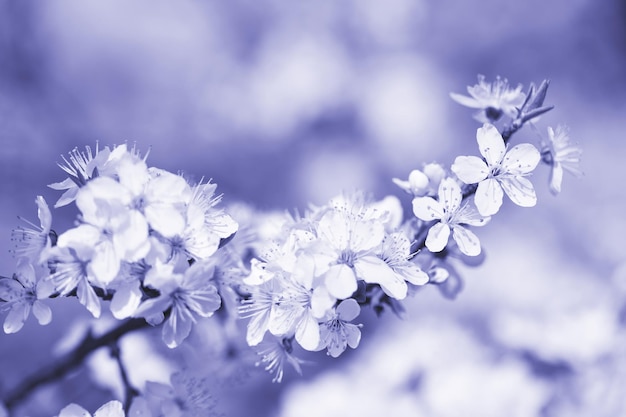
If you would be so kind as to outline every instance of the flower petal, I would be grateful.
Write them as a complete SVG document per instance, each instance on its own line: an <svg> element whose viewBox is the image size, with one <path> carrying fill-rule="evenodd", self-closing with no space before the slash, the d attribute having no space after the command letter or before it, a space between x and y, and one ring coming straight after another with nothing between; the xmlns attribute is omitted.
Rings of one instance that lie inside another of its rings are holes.
<svg viewBox="0 0 626 417"><path fill-rule="evenodd" d="M330 267L328 271L325 274L325 285L329 293L337 299L344 299L350 297L357 289L357 284L354 270L345 264L338 264Z"/></svg>
<svg viewBox="0 0 626 417"><path fill-rule="evenodd" d="M116 319L121 320L132 316L137 309L140 303L142 297L142 293L139 287L139 281L128 283L119 287L114 294L111 301L110 308L113 315Z"/></svg>
<svg viewBox="0 0 626 417"><path fill-rule="evenodd" d="M262 310L252 316L247 326L246 340L249 346L255 346L261 343L266 332L268 330L270 317L270 309L265 309L267 310Z"/></svg>
<svg viewBox="0 0 626 417"><path fill-rule="evenodd" d="M303 316L297 325L295 335L296 341L301 345L303 349L310 351L315 351L320 342L320 329L318 323L309 312Z"/></svg>
<svg viewBox="0 0 626 417"><path fill-rule="evenodd" d="M87 308L88 311L92 313L95 318L99 318L101 311L101 307L100 300L96 294L94 290L85 279L81 279L78 284L77 289L77 295L80 303Z"/></svg>
<svg viewBox="0 0 626 417"><path fill-rule="evenodd" d="M341 250L347 249L350 233L348 222L344 216L337 212L332 211L325 214L320 220L318 224L318 230L319 236L329 242L334 249Z"/></svg>
<svg viewBox="0 0 626 417"><path fill-rule="evenodd" d="M462 198L462 193L460 188L458 184L453 178L447 178L442 180L439 186L438 193L440 203L447 209L447 212L452 213L459 209Z"/></svg>
<svg viewBox="0 0 626 417"><path fill-rule="evenodd" d="M531 144L527 143L523 143L517 145L507 152L502 162L502 169L506 172L515 175L527 174L535 169L540 160L540 152Z"/></svg>
<svg viewBox="0 0 626 417"><path fill-rule="evenodd" d="M303 307L293 302L286 301L274 306L271 311L270 316L268 330L276 336L282 336L293 332L296 328L297 323L298 323L305 311Z"/></svg>
<svg viewBox="0 0 626 417"><path fill-rule="evenodd" d="M406 297L408 288L404 279L397 274L380 258L373 256L365 256L357 259L354 264L355 269L358 277L362 279L367 283L374 283L379 284L385 293L390 296L399 300Z"/></svg>
<svg viewBox="0 0 626 417"><path fill-rule="evenodd" d="M550 190L553 195L557 195L561 191L561 187L563 176L563 168L560 163L555 163L552 167L550 174L549 184Z"/></svg>
<svg viewBox="0 0 626 417"><path fill-rule="evenodd" d="M422 270L419 266L411 262L407 262L407 263L399 267L394 267L396 273L400 274L405 280L414 285L423 285L429 282L429 278L427 273Z"/></svg>
<svg viewBox="0 0 626 417"><path fill-rule="evenodd" d="M345 330L347 341L348 346L354 349L358 347L361 337L361 333L360 328L356 325L348 323L345 326Z"/></svg>
<svg viewBox="0 0 626 417"><path fill-rule="evenodd" d="M86 410L80 406L76 404L70 404L61 410L58 417L91 417L91 414Z"/></svg>
<svg viewBox="0 0 626 417"><path fill-rule="evenodd" d="M480 242L477 236L472 232L466 228L457 225L453 227L453 238L457 244L460 251L466 255L471 256L477 256L480 254L481 250Z"/></svg>
<svg viewBox="0 0 626 417"><path fill-rule="evenodd" d="M101 407L94 413L94 417L124 417L124 412L122 403L118 401L110 401Z"/></svg>
<svg viewBox="0 0 626 417"><path fill-rule="evenodd" d="M151 227L166 238L170 238L182 234L184 230L186 222L184 215L178 207L171 204L157 202L144 207L144 214Z"/></svg>
<svg viewBox="0 0 626 417"><path fill-rule="evenodd" d="M483 160L475 156L457 156L451 168L451 169L463 183L470 184L477 183L487 178L490 171L488 167Z"/></svg>
<svg viewBox="0 0 626 417"><path fill-rule="evenodd" d="M453 100L462 105L471 108L480 108L484 105L483 104L477 100L475 98L466 96L456 93L450 93L450 96Z"/></svg>
<svg viewBox="0 0 626 417"><path fill-rule="evenodd" d="M6 334L10 334L18 332L23 326L25 321L30 313L30 304L23 302L18 303L14 304L5 319L3 328Z"/></svg>
<svg viewBox="0 0 626 417"><path fill-rule="evenodd" d="M50 323L52 319L52 313L50 307L42 302L37 300L33 303L32 310L33 314L37 319L40 325L46 325Z"/></svg>
<svg viewBox="0 0 626 417"><path fill-rule="evenodd" d="M191 331L193 323L191 315L181 313L178 309L174 308L168 320L163 325L162 334L162 338L165 344L171 349L180 345L189 335Z"/></svg>
<svg viewBox="0 0 626 417"><path fill-rule="evenodd" d="M348 322L354 320L360 313L361 309L358 303L355 299L349 298L342 301L336 308L336 312L340 320Z"/></svg>
<svg viewBox="0 0 626 417"><path fill-rule="evenodd" d="M431 227L429 230L426 241L426 247L432 252L439 252L443 250L447 244L449 239L450 233L450 228L448 224L439 222Z"/></svg>
<svg viewBox="0 0 626 417"><path fill-rule="evenodd" d="M498 181L492 178L489 178L479 183L475 194L474 201L480 214L484 216L490 216L498 212L502 204L503 196L503 191Z"/></svg>
<svg viewBox="0 0 626 417"><path fill-rule="evenodd" d="M443 218L444 214L444 208L442 204L434 199L430 197L415 197L412 202L414 215L418 218L425 221L429 221Z"/></svg>
<svg viewBox="0 0 626 417"><path fill-rule="evenodd" d="M519 176L515 177L511 177L503 178L500 182L504 191L507 195L516 205L524 207L532 207L536 205L537 199L535 191L531 182L526 178Z"/></svg>
<svg viewBox="0 0 626 417"><path fill-rule="evenodd" d="M480 152L486 160L488 165L492 166L500 164L505 154L505 144L503 139L496 127L486 122L482 127L477 130L477 140Z"/></svg>

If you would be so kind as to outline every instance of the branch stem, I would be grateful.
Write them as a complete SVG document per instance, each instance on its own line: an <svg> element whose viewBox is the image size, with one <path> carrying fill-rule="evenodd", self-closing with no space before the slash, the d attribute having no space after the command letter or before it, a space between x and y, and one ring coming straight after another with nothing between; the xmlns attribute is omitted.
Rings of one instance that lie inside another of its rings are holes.
<svg viewBox="0 0 626 417"><path fill-rule="evenodd" d="M2 400L9 411L13 409L40 387L61 378L72 370L80 366L88 356L99 348L109 346L116 343L125 335L134 331L142 329L149 326L144 319L130 319L104 334L98 337L93 337L92 333L88 333L81 343L71 351L54 361L54 363L32 375L24 380Z"/></svg>

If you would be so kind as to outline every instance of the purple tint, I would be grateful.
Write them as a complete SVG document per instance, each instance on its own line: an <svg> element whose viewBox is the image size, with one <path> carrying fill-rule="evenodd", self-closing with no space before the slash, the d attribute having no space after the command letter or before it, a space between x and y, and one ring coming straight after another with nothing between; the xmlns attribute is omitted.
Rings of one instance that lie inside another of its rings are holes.
<svg viewBox="0 0 626 417"><path fill-rule="evenodd" d="M208 324L191 335L205 350L176 352L193 365L197 354L214 378L205 382L217 403L216 410L230 416L396 415L453 416L471 409L481 416L568 415L616 416L626 414L626 342L625 338L626 256L624 251L626 190L621 182L626 148L623 104L626 100L626 7L623 1L562 0L513 2L448 0L332 1L206 1L156 2L145 0L37 2L1 0L0 9L0 234L5 239L0 252L0 276L11 277L13 269L11 230L20 225L19 215L37 224L36 195L43 195L51 206L61 194L46 186L66 177L55 164L74 147L133 143L143 153L150 149L149 164L199 180L212 178L225 204L244 202L263 210L302 211L347 190L362 189L380 198L393 193L410 215L411 199L390 181L436 160L449 166L457 155L477 155L473 111L449 100L449 92L464 94L479 74L507 77L511 86L552 80L547 101L557 107L535 123L540 135L560 120L569 126L572 139L583 146L582 179L565 174L563 192L555 199L548 190L548 171L544 165L531 178L537 188L538 206L527 210L505 201L501 216L480 232L486 261L475 269L455 260L456 275L438 288L423 288L405 302L407 319L399 320L387 310L379 319L371 311L358 318L364 323L362 344L333 361L322 354L296 352L307 361L300 376L287 366L282 384L271 384L271 376L253 365L257 358L247 346L226 346L222 327ZM31 315L18 335L0 334L0 401L28 375L36 375L57 360L57 348L83 336L93 317L74 300L52 299L53 323L43 328ZM47 385L15 409L14 416L51 416L73 401L92 412L109 400L119 397L119 372L104 349L62 380ZM160 329L134 341L127 353L139 364L143 345L150 348L137 377L148 376L165 383L172 363L147 360L172 353L160 344ZM66 230L74 225L76 208L53 209L53 229ZM536 143L539 134L525 126L515 139ZM232 325L245 333L244 323ZM606 394L593 390L597 382Z"/></svg>

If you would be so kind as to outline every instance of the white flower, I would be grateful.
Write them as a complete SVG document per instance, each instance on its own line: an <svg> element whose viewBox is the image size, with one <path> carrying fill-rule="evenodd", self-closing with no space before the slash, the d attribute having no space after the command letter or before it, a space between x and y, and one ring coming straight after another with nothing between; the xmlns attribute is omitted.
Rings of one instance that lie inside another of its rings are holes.
<svg viewBox="0 0 626 417"><path fill-rule="evenodd" d="M407 181L401 180L397 178L393 178L392 181L406 192L413 195L415 197L419 197L427 195L435 195L437 191L439 184L446 174L444 168L439 164L435 163L425 164L423 171L417 170L411 171Z"/></svg>
<svg viewBox="0 0 626 417"><path fill-rule="evenodd" d="M14 253L17 258L26 258L36 263L44 263L51 245L51 228L52 218L50 210L45 200L42 196L37 196L35 201L38 207L38 216L40 223L40 227L20 217L20 219L26 222L30 227L18 227L12 231L12 238L16 243Z"/></svg>
<svg viewBox="0 0 626 417"><path fill-rule="evenodd" d="M576 176L583 175L579 167L582 150L578 145L572 143L568 134L568 129L564 126L558 126L555 130L548 126L548 131L549 141L542 141L541 157L543 162L551 166L550 181L550 189L553 194L558 194L561 190L561 186L564 170Z"/></svg>
<svg viewBox="0 0 626 417"><path fill-rule="evenodd" d="M102 406L94 413L93 417L126 417L123 409L122 403L118 401L110 401ZM62 409L58 417L91 417L90 413L82 407L76 404L71 404L66 407Z"/></svg>
<svg viewBox="0 0 626 417"><path fill-rule="evenodd" d="M385 262L398 276L414 285L425 285L428 281L428 275L420 269L418 265L410 261L411 253L411 244L408 238L402 232L395 232L397 233L387 234L383 240L382 249L380 256Z"/></svg>
<svg viewBox="0 0 626 417"><path fill-rule="evenodd" d="M518 109L525 101L525 95L522 91L522 84L518 85L515 89L510 89L508 85L508 81L499 77L492 83L486 83L484 75L478 75L478 84L472 86L468 86L467 90L470 96L466 96L454 93L449 94L454 100L463 105L472 108L480 109L480 111L474 115L475 120L485 123L489 122L492 123L500 119L503 113L512 118L517 117Z"/></svg>
<svg viewBox="0 0 626 417"><path fill-rule="evenodd" d="M295 335L295 340L305 349L310 351L315 350L319 343L320 337L317 318L323 316L337 300L329 294L323 285L313 285L315 264L312 257L302 253L289 271L280 270L271 272L266 263L258 262L253 262L251 277L247 278L248 282L254 282L258 284L250 287L251 293L249 298L243 302L240 311L242 317L250 317L247 333L247 343L252 346L257 345L261 342L266 331L270 331L274 336L290 336Z"/></svg>
<svg viewBox="0 0 626 417"><path fill-rule="evenodd" d="M215 266L209 262L196 262L182 273L175 272L173 265L158 262L147 272L144 284L160 291L159 297L149 299L143 302L134 313L134 317L143 317L152 322L159 321L154 318L163 319L163 314L171 308L167 321L163 324L162 333L162 339L169 348L176 348L190 333L193 325L199 317L210 317L221 306L221 299L212 280L214 274Z"/></svg>
<svg viewBox="0 0 626 417"><path fill-rule="evenodd" d="M315 350L319 343L320 337L317 315L321 316L334 301L328 294L324 286L313 287L313 280L314 260L308 256L301 255L291 274L281 275L282 288L279 294L275 297L268 323L268 330L276 336L290 336L295 333L295 340L305 349L310 351ZM323 305L314 306L316 302ZM325 303L321 300L329 300Z"/></svg>
<svg viewBox="0 0 626 417"><path fill-rule="evenodd" d="M239 309L240 317L245 318L250 318L247 327L247 331L246 340L249 346L257 346L262 340L269 327L269 322L272 309L280 293L281 289L278 279L273 279L275 273L272 273L270 278L250 287L251 292L249 298L243 301ZM260 268L258 262L252 265L253 270Z"/></svg>
<svg viewBox="0 0 626 417"><path fill-rule="evenodd" d="M59 293L64 296L76 289L79 302L96 318L100 317L101 309L100 300L94 290L89 281L88 268L94 249L86 245L79 245L73 248L57 246L52 249L51 264L53 267L54 272L48 279Z"/></svg>
<svg viewBox="0 0 626 417"><path fill-rule="evenodd" d="M127 154L120 158L117 168L119 183L126 188L130 198L124 197L123 203L131 209L135 209L144 215L151 228L163 236L168 238L181 234L185 227L186 222L185 213L185 206L191 196L191 189L184 178L164 170L153 168L148 168L145 161Z"/></svg>
<svg viewBox="0 0 626 417"><path fill-rule="evenodd" d="M127 189L115 180L107 177L100 177L92 180L78 192L76 203L82 214L82 224L61 234L58 239L58 246L75 248L81 246L87 246L94 249L88 266L90 275L102 285L107 285L113 281L118 274L122 260L130 262L137 261L147 254L150 247L148 239L148 225L144 216L138 210L129 210L127 206L132 198Z"/></svg>
<svg viewBox="0 0 626 417"><path fill-rule="evenodd" d="M481 215L488 216L497 213L502 203L503 191L516 204L523 207L530 207L536 205L536 195L532 183L524 177L535 169L540 159L539 151L532 145L527 143L518 144L507 152L503 138L494 126L487 123L477 130L477 139L480 152L487 162L475 156L458 156L451 168L461 181L467 184L479 183L474 198L477 208Z"/></svg>
<svg viewBox="0 0 626 417"><path fill-rule="evenodd" d="M99 170L106 162L111 154L110 150L107 146L102 150L99 149L98 144L96 144L95 153L92 153L91 147L87 146L85 152L81 152L76 148L69 152L69 158L62 156L64 163L58 163L59 167L69 174L68 178L61 182L50 184L49 187L56 190L66 190L64 194L58 200L55 205L56 208L69 204L75 200L79 188L85 185L91 179L99 176Z"/></svg>
<svg viewBox="0 0 626 417"><path fill-rule="evenodd" d="M344 300L330 313L325 321L320 324L321 339L320 343L319 350L326 348L327 354L335 358L341 355L349 345L353 350L357 348L359 344L361 336L360 325L349 323L353 320L360 314L360 307L356 300L350 298Z"/></svg>
<svg viewBox="0 0 626 417"><path fill-rule="evenodd" d="M318 235L321 240L320 251L313 254L319 266L326 264L328 269L324 276L324 282L329 294L338 299L344 299L350 297L357 289L357 279L361 279L368 283L379 284L386 294L397 299L405 299L407 292L407 285L375 252L380 249L385 235L385 226L379 219L364 220L352 216L348 213L333 210L326 213L318 223Z"/></svg>
<svg viewBox="0 0 626 417"><path fill-rule="evenodd" d="M9 311L4 323L4 330L6 334L18 332L22 328L32 309L33 314L37 319L40 325L46 325L50 323L52 316L50 308L39 300L49 297L53 290L46 281L37 277L34 267L25 258L18 262L16 272L12 278L0 278L0 311Z"/></svg>
<svg viewBox="0 0 626 417"><path fill-rule="evenodd" d="M426 247L432 252L440 252L446 247L451 233L461 252L469 256L476 256L480 254L481 249L479 240L474 233L462 225L482 226L486 224L489 219L481 216L470 206L466 203L462 205L463 196L460 187L454 179L446 178L439 184L438 201L430 197L418 197L413 200L413 211L416 217L425 221L440 220L429 229L426 241Z"/></svg>

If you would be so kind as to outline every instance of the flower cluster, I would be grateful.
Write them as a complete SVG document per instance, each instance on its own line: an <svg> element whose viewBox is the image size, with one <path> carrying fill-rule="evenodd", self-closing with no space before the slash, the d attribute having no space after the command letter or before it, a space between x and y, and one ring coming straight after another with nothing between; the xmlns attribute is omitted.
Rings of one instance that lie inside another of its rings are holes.
<svg viewBox="0 0 626 417"><path fill-rule="evenodd" d="M241 308L241 316L250 318L247 329L247 342L252 346L257 346L267 337L295 340L299 346L310 351L326 349L329 355L337 358L348 346L355 348L359 344L360 332L358 325L352 323L360 313L360 306L377 294L397 300L405 299L410 285L422 285L428 282L428 275L411 261L411 239L399 228L401 216L396 212L401 209L397 199L389 199L378 202L370 202L360 193L338 197L296 219L286 216L279 233L272 239L252 262L250 275L243 280L249 293Z"/></svg>
<svg viewBox="0 0 626 417"><path fill-rule="evenodd" d="M167 319L163 327L163 340L170 348L179 345L188 335L195 319L211 316L222 303L213 278L221 259L217 253L221 241L233 235L238 227L237 223L218 206L221 198L215 195L216 184L202 182L191 185L183 176L146 165L146 158L124 145L80 152L74 149L60 166L70 175L66 180L50 185L55 189L66 189L54 207L75 203L80 212L76 226L57 235L51 231L51 213L42 197L37 198L41 227L17 229L13 236L17 243L15 253L21 266L14 281L3 280L1 298L10 303L11 311L5 322L5 331L15 331L21 327L31 305L40 322L50 322L50 312L44 309L39 299L51 296L75 296L97 319L101 313L101 300L110 300L110 310L115 318L144 317L153 325ZM36 269L43 272L38 279L32 271Z"/></svg>
<svg viewBox="0 0 626 417"><path fill-rule="evenodd" d="M190 335L195 323L220 311L227 311L220 324L234 341L238 319L247 319L246 330L239 343L258 355L256 364L272 374L274 383L282 381L286 363L300 372L303 362L296 350L323 351L335 358L360 345L362 323L358 320L363 308L370 308L378 314L388 309L399 314L403 311L401 301L426 285L436 285L446 297L455 297L463 285L454 263L459 260L468 265L481 264L483 251L475 229L484 226L501 210L505 195L518 207L536 206L538 197L530 177L541 161L551 168L549 184L553 194L560 191L564 171L579 175L580 148L569 140L566 127L548 128L548 138L540 140L539 149L531 143L509 144L514 134L553 107L543 105L549 84L547 80L523 93L520 86L510 89L506 80L498 78L491 85L480 75L478 84L467 89L471 97L451 95L459 103L479 110L477 117L483 124L475 131L479 155L458 155L449 167L433 162L410 172L407 180L393 178L393 182L410 196L412 212L405 216L402 201L393 195L377 200L361 192L345 193L320 206L311 206L303 215L263 214L243 205L231 207L231 215L221 207L215 184L201 180L193 184L183 176L150 166L135 148L126 145L71 151L59 165L69 177L49 187L64 191L54 208L74 204L79 212L75 225L59 234L52 229L52 213L42 196L37 197L39 225L27 221L13 232L17 265L12 277L0 277L0 311L7 311L4 332L18 332L32 310L40 325L49 323L53 313L43 300L60 297L75 297L96 318L100 317L105 300L115 320L142 318L150 325L160 325L163 343L174 349ZM205 415L214 405L204 386L202 376L174 374L171 387L150 382L142 396L124 380L127 395L126 403L110 402L94 413L98 416L124 416L123 407L133 415ZM60 416L89 415L80 407L72 404L62 410Z"/></svg>

